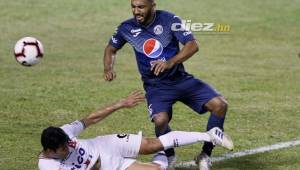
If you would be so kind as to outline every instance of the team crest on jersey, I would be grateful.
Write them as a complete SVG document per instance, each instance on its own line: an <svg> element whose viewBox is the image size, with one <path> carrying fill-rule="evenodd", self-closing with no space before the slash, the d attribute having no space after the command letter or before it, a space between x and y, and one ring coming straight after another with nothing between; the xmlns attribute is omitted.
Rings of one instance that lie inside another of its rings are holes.
<svg viewBox="0 0 300 170"><path fill-rule="evenodd" d="M162 25L156 25L154 28L154 33L157 35L159 35L163 33L163 29Z"/></svg>
<svg viewBox="0 0 300 170"><path fill-rule="evenodd" d="M143 45L143 50L144 54L150 58L156 58L160 56L163 50L163 46L162 45L158 40L152 38L147 40L146 40Z"/></svg>

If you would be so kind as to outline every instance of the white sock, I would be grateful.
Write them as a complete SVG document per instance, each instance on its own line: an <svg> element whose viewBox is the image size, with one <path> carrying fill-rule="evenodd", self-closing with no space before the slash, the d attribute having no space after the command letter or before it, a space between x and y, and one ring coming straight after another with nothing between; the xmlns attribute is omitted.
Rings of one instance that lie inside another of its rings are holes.
<svg viewBox="0 0 300 170"><path fill-rule="evenodd" d="M174 131L173 131L170 132L159 137L159 139L164 147L164 150L171 148L192 144L199 142L205 141L209 142L211 141L210 137L207 133L195 132Z"/></svg>
<svg viewBox="0 0 300 170"><path fill-rule="evenodd" d="M155 164L158 164L161 168L162 170L166 170L168 166L168 161L167 156L166 156L164 151L159 151L161 152L156 153L153 158L152 162Z"/></svg>

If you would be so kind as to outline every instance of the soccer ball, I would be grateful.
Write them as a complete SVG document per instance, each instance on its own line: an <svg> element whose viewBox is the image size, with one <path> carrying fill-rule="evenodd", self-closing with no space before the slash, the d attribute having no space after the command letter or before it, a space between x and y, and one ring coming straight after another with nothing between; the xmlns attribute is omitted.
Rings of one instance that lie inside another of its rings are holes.
<svg viewBox="0 0 300 170"><path fill-rule="evenodd" d="M42 43L40 41L33 37L25 37L21 39L15 44L14 50L14 54L17 61L24 66L32 66L38 64L42 58L44 53L44 51Z"/></svg>

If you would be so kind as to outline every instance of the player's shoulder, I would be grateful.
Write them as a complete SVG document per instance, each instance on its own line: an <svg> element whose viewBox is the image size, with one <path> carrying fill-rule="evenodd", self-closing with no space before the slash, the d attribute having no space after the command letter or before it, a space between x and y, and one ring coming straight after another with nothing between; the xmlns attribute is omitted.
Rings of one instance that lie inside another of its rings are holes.
<svg viewBox="0 0 300 170"><path fill-rule="evenodd" d="M176 16L175 15L175 14L169 11L163 10L156 10L156 14L159 15L170 17Z"/></svg>
<svg viewBox="0 0 300 170"><path fill-rule="evenodd" d="M122 22L121 22L119 27L121 28L125 27L132 26L136 25L136 22L134 18L133 17L128 19L127 19Z"/></svg>
<svg viewBox="0 0 300 170"><path fill-rule="evenodd" d="M39 157L39 162L38 160L39 166L48 166L49 164L53 165L57 164L55 165L60 165L60 162L58 160L47 158L43 158Z"/></svg>
<svg viewBox="0 0 300 170"><path fill-rule="evenodd" d="M164 10L157 10L156 13L157 16L164 19L169 20L171 20L175 17L177 17L177 15L171 12Z"/></svg>
<svg viewBox="0 0 300 170"><path fill-rule="evenodd" d="M40 170L50 170L50 169L52 170L59 169L61 162L55 159L52 159L44 157L41 153L41 155L39 155L38 162L38 166Z"/></svg>

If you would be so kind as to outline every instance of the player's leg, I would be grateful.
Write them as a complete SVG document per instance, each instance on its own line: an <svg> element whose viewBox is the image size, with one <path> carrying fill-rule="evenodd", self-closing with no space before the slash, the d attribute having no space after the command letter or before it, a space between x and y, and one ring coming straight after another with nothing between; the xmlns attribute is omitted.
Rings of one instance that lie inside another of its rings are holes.
<svg viewBox="0 0 300 170"><path fill-rule="evenodd" d="M158 154L154 157L153 162L160 165L161 167L166 168L168 165L168 160L164 152L160 152L159 151L166 150L170 148L173 148L192 144L205 141L208 142L213 142L215 146L216 145L220 145L228 149L232 149L233 148L233 144L230 138L230 137L223 133L221 129L217 128L215 128L205 133L197 132L174 131L173 131L166 134L162 135L158 138L142 138L140 147L139 154L150 154L159 152Z"/></svg>
<svg viewBox="0 0 300 170"><path fill-rule="evenodd" d="M162 135L158 138L143 138L141 142L139 153L140 154L151 154L156 153L153 158L152 163L156 164L154 165L159 165L159 168L164 169L162 170L169 169L170 169L168 158L163 150L168 150L168 149L176 147L195 143L201 141L205 140L207 141L211 141L209 134L205 133L193 132L189 132L173 131L166 134ZM136 165L139 167L145 165Z"/></svg>
<svg viewBox="0 0 300 170"><path fill-rule="evenodd" d="M116 167L123 167L120 169L124 170L128 168L132 165L135 165L130 168L133 168L141 166L145 166L145 168L156 168L154 165L159 165L161 169L165 169L168 165L168 161L166 157L164 151L162 155L155 156L153 161L153 165L143 164L133 164L137 161L129 158L134 158L138 156L138 154L150 154L154 153L171 148L192 144L197 142L208 141L217 141L216 145L217 144L221 144L224 139L219 136L224 136L220 129L218 135L213 135L209 132L202 133L200 132L195 132L173 131L157 138L143 138L141 133L136 134L118 134L102 136L87 141L93 147L102 155L101 160L101 167L110 167L113 165Z"/></svg>
<svg viewBox="0 0 300 170"><path fill-rule="evenodd" d="M204 105L205 109L211 112L207 125L207 130L211 130L212 128L217 127L223 130L224 130L224 127L223 127L228 105L226 101L222 96L217 96L219 97L215 97L209 101ZM202 170L209 170L212 165L210 158L213 150L214 146L211 142L204 142L201 153L196 157L196 161L199 165L199 169Z"/></svg>
<svg viewBox="0 0 300 170"><path fill-rule="evenodd" d="M183 86L184 94L181 100L184 103L200 114L210 111L211 113L208 122L207 126L207 130L211 130L212 128L217 127L223 130L224 121L227 109L227 102L216 90L206 83L197 79L193 78L184 82L179 86ZM197 158L197 164L199 161L199 159L205 158L208 169L209 167L209 158L211 154L214 147L213 143L209 142L205 142L203 146L201 154Z"/></svg>
<svg viewBox="0 0 300 170"><path fill-rule="evenodd" d="M219 97L215 97L208 102L204 105L205 109L207 110L211 113L208 120L207 126L207 130L211 130L212 128L217 127L223 130L224 130L224 123L228 105L226 101L222 96L217 96ZM208 170L211 168L212 164L210 157L211 157L212 151L214 147L213 143L209 142L204 142L201 153L196 157L196 163L198 163L199 167L200 170Z"/></svg>
<svg viewBox="0 0 300 170"><path fill-rule="evenodd" d="M210 116L208 120L207 126L207 130L209 130L215 127L219 127L220 129L224 130L224 123L227 110L228 106L227 101L221 96L217 96L219 97L215 97L206 103L204 106L209 112L211 112ZM212 151L213 147L212 143L208 142L205 142L202 149L203 149L203 152L209 156L211 156Z"/></svg>
<svg viewBox="0 0 300 170"><path fill-rule="evenodd" d="M152 117L154 118L152 119L155 125L155 131L156 137L158 137L167 133L171 132L171 129L168 124L170 120L170 116L168 115L173 115L165 112L161 112L156 114ZM169 148L164 151L167 157L168 163L168 170L173 170L175 167L176 162L175 149L173 148ZM169 111L169 113L172 113L172 111Z"/></svg>
<svg viewBox="0 0 300 170"><path fill-rule="evenodd" d="M170 117L168 113L166 112L159 112L161 113L157 113L154 115L152 120L153 120L155 127L155 131L156 137L158 137L167 133L171 132L171 129L168 124L170 120ZM170 158L171 157L175 158L175 152L173 148L172 148L165 150L166 156Z"/></svg>
<svg viewBox="0 0 300 170"><path fill-rule="evenodd" d="M171 131L171 129L168 124L172 117L172 106L177 99L179 95L177 89L175 89L171 86L166 86L162 85L158 87L146 87L146 95L150 117L153 122L155 126L155 133L157 137L158 137ZM172 166L176 161L175 152L173 148L169 148L171 149L164 150L168 158L170 164L168 165Z"/></svg>
<svg viewBox="0 0 300 170"><path fill-rule="evenodd" d="M173 131L163 135L158 138L142 138L139 151L138 153L141 154L152 154L166 149L178 147L193 144L199 142L211 142L215 145L220 145L226 148L231 150L233 147L232 141L228 135L224 134L222 130L218 128L213 128L213 129L209 131L204 133L200 132L195 132L177 131Z"/></svg>

